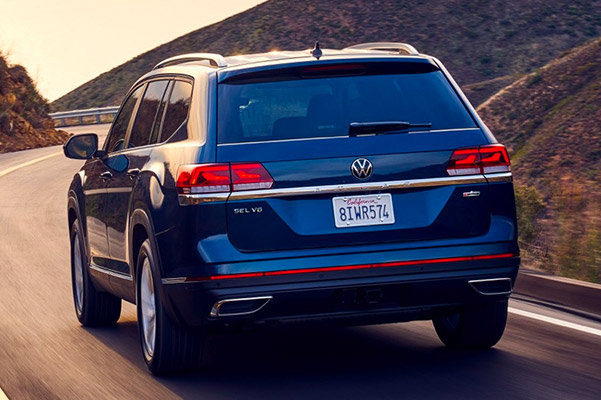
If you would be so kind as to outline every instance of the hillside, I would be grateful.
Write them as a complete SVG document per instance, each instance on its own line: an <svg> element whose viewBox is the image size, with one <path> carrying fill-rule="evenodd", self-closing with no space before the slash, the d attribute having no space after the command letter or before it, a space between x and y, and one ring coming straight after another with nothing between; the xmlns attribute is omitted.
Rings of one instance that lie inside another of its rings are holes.
<svg viewBox="0 0 601 400"><path fill-rule="evenodd" d="M311 47L315 40L320 40L324 47L339 48L362 42L379 41L403 41L411 43L422 52L441 58L475 105L480 103L501 88L517 79L521 74L530 72L555 58L562 52L599 35L601 31L601 0L432 0L428 1L418 0L307 0L302 2L287 0L271 0L247 11L210 26L197 30L136 57L70 92L52 103L54 111L119 104L132 83L164 58L187 52L215 52L227 55L239 53L268 51L274 49L305 49Z"/></svg>
<svg viewBox="0 0 601 400"><path fill-rule="evenodd" d="M479 108L479 113L498 139L509 147L515 173L520 217L520 233L526 264L571 277L601 283L601 39L597 39L571 51L542 68L523 78L493 96Z"/></svg>
<svg viewBox="0 0 601 400"><path fill-rule="evenodd" d="M10 66L0 54L0 153L39 147L61 144L70 136L65 132L55 130L53 120L48 116L49 106L46 100L39 94L33 82L23 67L18 65Z"/></svg>

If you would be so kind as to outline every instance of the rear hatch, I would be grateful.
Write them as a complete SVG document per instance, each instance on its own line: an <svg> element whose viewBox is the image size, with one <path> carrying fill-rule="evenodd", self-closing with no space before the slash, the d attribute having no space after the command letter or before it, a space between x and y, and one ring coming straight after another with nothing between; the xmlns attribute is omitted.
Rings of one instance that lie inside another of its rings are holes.
<svg viewBox="0 0 601 400"><path fill-rule="evenodd" d="M257 190L244 190L253 186L241 186L230 195L227 205L229 239L238 250L248 252L331 247L476 236L485 233L490 223L488 185L478 169L467 175L458 175L448 170L454 149L477 147L489 143L443 73L428 59L406 58L399 61L317 62L273 70L221 75L218 87L218 131L217 162L256 166L259 162L268 173L266 180ZM234 168L231 181L238 179Z"/></svg>

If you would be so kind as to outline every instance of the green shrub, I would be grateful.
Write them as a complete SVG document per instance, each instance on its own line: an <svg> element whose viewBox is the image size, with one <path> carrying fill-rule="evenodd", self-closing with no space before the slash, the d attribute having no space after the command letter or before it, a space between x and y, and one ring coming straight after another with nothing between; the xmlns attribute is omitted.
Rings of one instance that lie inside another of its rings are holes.
<svg viewBox="0 0 601 400"><path fill-rule="evenodd" d="M542 74L540 70L537 70L536 72L527 79L526 84L527 87L530 87L536 84L542 80Z"/></svg>
<svg viewBox="0 0 601 400"><path fill-rule="evenodd" d="M529 244L533 242L539 230L536 219L544 209L545 205L540 194L536 188L523 185L516 185L515 187L517 216L518 220L518 225L520 240Z"/></svg>

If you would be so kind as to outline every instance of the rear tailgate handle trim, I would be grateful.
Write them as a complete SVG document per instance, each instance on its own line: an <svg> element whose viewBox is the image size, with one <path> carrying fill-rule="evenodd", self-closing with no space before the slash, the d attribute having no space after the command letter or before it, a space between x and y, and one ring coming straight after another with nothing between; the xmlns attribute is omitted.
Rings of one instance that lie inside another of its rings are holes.
<svg viewBox="0 0 601 400"><path fill-rule="evenodd" d="M242 200L270 198L322 194L334 194L354 192L376 191L457 185L471 184L493 182L512 182L512 173L500 173L495 174L458 176L423 179L377 182L350 184L301 187L243 191L228 193L186 194L179 194L179 201L180 205L188 205L212 202L222 202L230 200Z"/></svg>
<svg viewBox="0 0 601 400"><path fill-rule="evenodd" d="M229 200L237 200L256 199L272 197L281 197L322 194L332 194L357 192L404 189L456 185L463 184L486 183L487 181L484 175L473 175L469 176L459 176L396 181L376 182L338 185L328 185L309 187L288 188L253 191L248 191L234 192L230 195Z"/></svg>

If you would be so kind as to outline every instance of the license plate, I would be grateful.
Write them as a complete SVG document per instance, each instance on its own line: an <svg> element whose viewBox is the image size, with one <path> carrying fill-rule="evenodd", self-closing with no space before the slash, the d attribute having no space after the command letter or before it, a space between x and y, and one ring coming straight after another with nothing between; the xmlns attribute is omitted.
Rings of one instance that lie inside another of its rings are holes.
<svg viewBox="0 0 601 400"><path fill-rule="evenodd" d="M349 196L333 198L333 209L336 227L341 228L363 226L393 224L395 221L391 194L378 194L376 195Z"/></svg>

